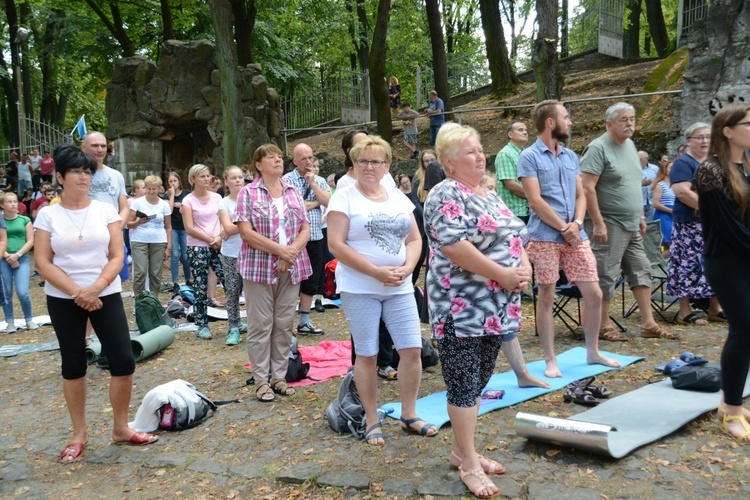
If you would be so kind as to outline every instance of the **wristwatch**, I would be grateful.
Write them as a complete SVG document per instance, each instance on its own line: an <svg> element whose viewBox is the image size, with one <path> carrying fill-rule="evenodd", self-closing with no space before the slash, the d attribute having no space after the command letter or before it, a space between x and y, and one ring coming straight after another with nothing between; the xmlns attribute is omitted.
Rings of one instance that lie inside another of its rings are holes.
<svg viewBox="0 0 750 500"><path fill-rule="evenodd" d="M583 229L583 221L577 219L573 221L574 223L578 224L579 228L580 229L578 230Z"/></svg>

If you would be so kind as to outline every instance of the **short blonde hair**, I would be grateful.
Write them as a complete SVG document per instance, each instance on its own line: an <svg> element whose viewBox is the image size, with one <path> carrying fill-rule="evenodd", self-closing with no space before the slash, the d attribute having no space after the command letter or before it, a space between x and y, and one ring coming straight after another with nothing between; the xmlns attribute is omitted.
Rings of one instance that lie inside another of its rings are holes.
<svg viewBox="0 0 750 500"><path fill-rule="evenodd" d="M436 143L435 147L438 161L444 169L444 159L448 158L455 160L456 155L463 142L469 138L472 137L481 142L479 133L474 128L457 124L453 122L447 122L440 128L436 138Z"/></svg>
<svg viewBox="0 0 750 500"><path fill-rule="evenodd" d="M139 187L144 187L144 189L146 184L145 181L142 179L135 179L133 182L132 188L133 190Z"/></svg>
<svg viewBox="0 0 750 500"><path fill-rule="evenodd" d="M349 155L353 163L355 162L364 154L365 150L372 150L383 155L387 164L390 165L392 160L392 153L390 145L384 140L380 136L370 135L361 140L349 150Z"/></svg>
<svg viewBox="0 0 750 500"><path fill-rule="evenodd" d="M145 186L153 185L161 187L163 183L162 179L158 176L154 175L148 175L144 180Z"/></svg>
<svg viewBox="0 0 750 500"><path fill-rule="evenodd" d="M195 186L194 185L193 179L199 175L206 171L210 172L210 168L203 164L194 164L190 169L188 175L188 179L191 186Z"/></svg>

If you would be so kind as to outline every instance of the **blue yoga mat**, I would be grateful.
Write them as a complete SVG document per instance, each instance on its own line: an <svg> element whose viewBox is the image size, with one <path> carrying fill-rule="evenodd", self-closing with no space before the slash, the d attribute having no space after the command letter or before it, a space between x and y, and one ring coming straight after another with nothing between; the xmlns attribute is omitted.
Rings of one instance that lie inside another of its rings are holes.
<svg viewBox="0 0 750 500"><path fill-rule="evenodd" d="M479 410L480 415L499 409L511 406L560 389L577 380L617 369L599 365L587 365L586 360L586 349L582 347L577 347L557 355L558 366L563 374L562 378L546 378L544 374L545 364L544 360L527 363L527 369L532 376L542 379L548 382L552 386L548 389L533 387L529 388L519 388L515 374L511 371L493 375L485 388L490 389L500 389L505 391L503 398L498 400L482 400ZM447 409L446 391L443 391L418 399L416 403L416 414L425 421L434 424L438 429L450 421ZM622 367L630 365L645 358L643 357L632 357L601 351L607 357L619 361ZM383 407L391 418L399 419L401 415L401 402L383 404Z"/></svg>

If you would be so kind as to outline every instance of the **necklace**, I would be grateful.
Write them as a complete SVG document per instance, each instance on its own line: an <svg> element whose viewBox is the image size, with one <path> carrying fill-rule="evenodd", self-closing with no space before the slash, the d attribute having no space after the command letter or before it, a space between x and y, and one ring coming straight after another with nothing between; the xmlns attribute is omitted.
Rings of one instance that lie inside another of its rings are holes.
<svg viewBox="0 0 750 500"><path fill-rule="evenodd" d="M86 209L83 222L81 226L79 227L73 220L73 219L68 211L68 210L61 206L69 219L71 222L79 231L78 239L81 240L83 239L82 232L83 227L85 227L85 224L90 206L90 203L89 205Z"/></svg>
<svg viewBox="0 0 750 500"><path fill-rule="evenodd" d="M366 197L372 200L378 200L382 198L385 193L385 191L381 185L379 185L380 190L380 194L378 196L374 196L366 193L362 191L361 186L357 185L357 188L360 192L362 194Z"/></svg>

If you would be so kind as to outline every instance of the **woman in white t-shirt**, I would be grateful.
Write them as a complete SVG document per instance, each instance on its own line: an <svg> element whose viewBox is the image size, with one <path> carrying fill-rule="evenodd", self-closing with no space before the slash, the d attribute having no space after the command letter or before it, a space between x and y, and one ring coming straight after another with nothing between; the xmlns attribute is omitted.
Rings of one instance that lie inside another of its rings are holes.
<svg viewBox="0 0 750 500"><path fill-rule="evenodd" d="M86 323L90 320L109 358L111 379L109 391L114 423L112 441L140 445L153 443L159 437L143 432L137 432L128 427L128 411L131 398L135 365L126 318L120 293L122 289L119 275L124 255L120 217L112 206L89 198L88 193L96 163L73 144L57 147L54 153L57 183L65 188L61 201L40 211L35 222L35 267L44 278L48 312L59 343L62 362L63 391L73 426L73 437L60 456L60 463L71 463L81 460L87 443L86 414L86 374L87 364L85 350Z"/></svg>
<svg viewBox="0 0 750 500"><path fill-rule="evenodd" d="M218 213L225 238L221 247L220 258L224 274L224 282L229 328L226 344L232 346L240 343L240 330L247 331L247 326L240 322L239 298L243 287L242 278L237 269L237 261L242 244L242 240L237 227L232 221L236 212L238 194L244 186L244 173L238 166L231 166L224 171L224 183L229 194L219 202Z"/></svg>
<svg viewBox="0 0 750 500"><path fill-rule="evenodd" d="M356 356L354 372L358 390L366 415L367 429L365 439L370 445L383 446L384 441L377 409L376 359L378 352L380 318L385 322L400 357L398 376L402 403L401 428L424 436L435 436L439 430L417 417L415 408L421 373L421 339L419 318L410 277L421 251L421 240L413 214L414 204L398 189L384 187L381 181L388 173L392 157L390 146L379 137L370 136L361 140L350 150L356 181L353 185L336 191L328 205L328 238L330 250L337 257L336 282L353 339Z"/></svg>
<svg viewBox="0 0 750 500"><path fill-rule="evenodd" d="M208 326L207 307L207 296L208 268L212 268L222 283L224 282L223 272L219 256L219 250L222 244L221 229L218 213L219 203L222 197L209 189L212 175L208 166L201 164L196 164L190 168L188 177L193 191L184 198L180 211L183 217L183 223L187 233L188 257L193 278L195 323L199 327L198 334L199 338L206 339L213 338Z"/></svg>
<svg viewBox="0 0 750 500"><path fill-rule="evenodd" d="M162 182L161 177L150 175L144 179L145 189L145 195L134 199L130 205L130 221L126 224L130 230L130 239L133 262L133 292L136 297L144 290L147 276L150 290L157 294L160 292L163 262L171 257L171 212L168 202L158 197Z"/></svg>

